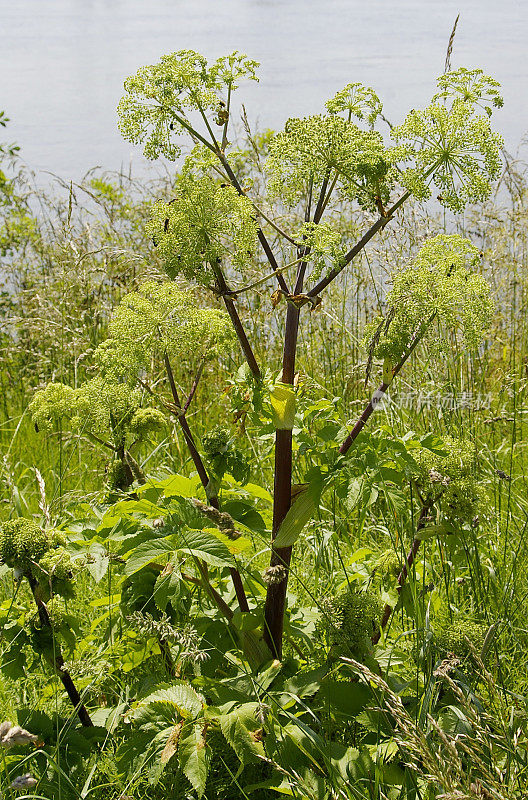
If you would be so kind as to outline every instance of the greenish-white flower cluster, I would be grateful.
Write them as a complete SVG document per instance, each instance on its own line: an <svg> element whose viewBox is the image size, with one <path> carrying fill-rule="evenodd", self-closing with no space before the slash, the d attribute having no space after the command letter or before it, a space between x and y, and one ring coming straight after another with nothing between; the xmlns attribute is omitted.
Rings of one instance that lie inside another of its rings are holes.
<svg viewBox="0 0 528 800"><path fill-rule="evenodd" d="M418 337L428 336L428 344L440 349L448 346L447 332L461 333L465 346L472 350L477 347L491 321L494 307L489 284L479 272L480 252L470 241L457 235L441 234L427 241L421 248L412 264L395 272L392 278L392 287L386 298L388 311L385 317L379 317L366 327L365 342L374 357L391 361L393 365L398 363Z"/></svg>
<svg viewBox="0 0 528 800"><path fill-rule="evenodd" d="M242 274L252 262L256 251L258 228L253 207L248 199L238 194L232 186L212 180L209 175L194 174L188 161L176 183L176 197L171 203L159 202L152 207L152 216L147 228L157 248L167 275L172 279L179 275L206 285L214 284L216 265L226 261Z"/></svg>
<svg viewBox="0 0 528 800"><path fill-rule="evenodd" d="M399 160L410 163L400 176L399 181L420 200L431 197L431 182L438 188L440 202L454 211L460 212L468 202L487 199L491 191L491 183L499 174L501 166L500 153L502 138L492 131L490 124L491 105L497 107L503 104L498 89L499 84L478 70L456 70L438 78L439 92L435 95L431 104L423 110L412 110L401 125L392 129L391 133L398 146L396 150ZM484 107L486 116L479 115L479 107Z"/></svg>
<svg viewBox="0 0 528 800"><path fill-rule="evenodd" d="M196 299L192 294L170 282L161 283L150 281L125 297L118 307L109 325L110 336L96 349L95 358L100 373L77 388L58 383L52 383L36 393L29 407L34 422L39 430L54 431L60 425L82 434L92 434L98 437L110 437L115 448L123 448L128 434L135 439L146 439L165 425L165 415L157 408L143 404L139 383L141 376L150 371L154 360L161 361L165 354L179 364L189 358L211 359L229 350L233 344L234 336L227 314L222 311L197 306ZM123 465L116 464L115 469L124 469Z"/></svg>
<svg viewBox="0 0 528 800"><path fill-rule="evenodd" d="M381 135L374 131L363 131L356 125L336 115L315 115L304 118L293 118L288 120L283 131L279 133L270 141L268 158L266 164L269 194L273 197L278 197L291 206L295 205L311 191L316 195L324 181L337 176L337 186L348 200L357 200L363 207L376 208L376 198L386 202L390 185L394 177L391 169L392 155L385 147Z"/></svg>
<svg viewBox="0 0 528 800"><path fill-rule="evenodd" d="M236 89L242 80L255 80L258 63L237 52L218 59L210 65L204 56L192 50L183 50L163 56L157 64L143 67L125 81L125 94L118 105L119 125L121 133L125 139L135 144L144 144L144 155L150 159L157 159L161 154L172 161L182 152L174 139L188 128L188 113L196 112L206 115L211 112L217 112L224 95Z"/></svg>
<svg viewBox="0 0 528 800"><path fill-rule="evenodd" d="M166 354L181 363L190 357L212 359L229 350L233 346L234 336L227 313L216 309L199 307L193 294L171 282L159 282L149 281L142 285L138 290L125 296L115 311L109 326L110 337L99 346L96 352L96 360L105 379L112 381L123 381L133 386L141 372L149 371L154 357L161 358Z"/></svg>
<svg viewBox="0 0 528 800"><path fill-rule="evenodd" d="M356 82L347 84L344 88L336 93L325 105L330 114L344 114L348 121L353 117L362 120L366 120L372 127L382 111L382 104L379 98L372 88L366 86Z"/></svg>

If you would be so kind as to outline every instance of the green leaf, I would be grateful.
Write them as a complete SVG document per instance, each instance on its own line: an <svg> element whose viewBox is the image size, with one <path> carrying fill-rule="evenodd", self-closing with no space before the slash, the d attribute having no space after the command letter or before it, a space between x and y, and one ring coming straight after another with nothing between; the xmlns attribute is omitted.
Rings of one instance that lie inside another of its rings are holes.
<svg viewBox="0 0 528 800"><path fill-rule="evenodd" d="M193 530L191 529L182 534L183 546L179 548L182 552L187 552L204 561L212 566L234 566L234 560L227 546L215 536L205 531Z"/></svg>
<svg viewBox="0 0 528 800"><path fill-rule="evenodd" d="M351 682L336 681L329 679L323 680L317 696L320 701L329 706L334 713L348 717L353 717L360 713L373 698L372 692L369 687L363 684Z"/></svg>
<svg viewBox="0 0 528 800"><path fill-rule="evenodd" d="M179 762L183 772L196 792L199 798L204 795L208 771L209 761L204 733L204 721L196 723L191 723L184 726L179 737L178 752Z"/></svg>
<svg viewBox="0 0 528 800"><path fill-rule="evenodd" d="M264 488L256 484L250 483L244 484L244 490L252 496L266 501L271 504L273 501L272 495Z"/></svg>
<svg viewBox="0 0 528 800"><path fill-rule="evenodd" d="M256 716L260 704L253 702L241 705L231 712L220 716L219 722L223 735L231 746L242 763L246 764L252 761L257 761L265 755L262 742L262 731Z"/></svg>
<svg viewBox="0 0 528 800"><path fill-rule="evenodd" d="M167 537L144 542L136 547L127 559L124 570L126 576L130 576L141 569L148 564L168 555L172 555L177 549L174 536Z"/></svg>
<svg viewBox="0 0 528 800"><path fill-rule="evenodd" d="M140 704L135 714L138 718L142 718L142 714L144 709L153 704L166 704L173 725L174 723L174 713L184 717L196 717L202 710L204 702L200 695L190 686L182 682L174 682L169 687L160 689L146 697Z"/></svg>
<svg viewBox="0 0 528 800"><path fill-rule="evenodd" d="M274 541L274 546L279 548L288 547L294 544L305 526L313 516L318 508L321 491L321 483L309 484L307 488L299 494L291 506L279 528L277 535Z"/></svg>
<svg viewBox="0 0 528 800"><path fill-rule="evenodd" d="M164 480L154 483L155 487L161 488L165 497L170 497L179 496L185 498L191 498L196 496L197 490L197 482L181 475L175 474Z"/></svg>
<svg viewBox="0 0 528 800"><path fill-rule="evenodd" d="M229 499L222 503L222 511L226 512L236 521L240 523L250 530L260 533L266 530L267 526L263 518L250 502L238 499ZM246 485L243 489L247 489Z"/></svg>
<svg viewBox="0 0 528 800"><path fill-rule="evenodd" d="M352 512L358 504L361 498L365 481L363 477L354 477L349 483L345 503L346 507L349 512Z"/></svg>
<svg viewBox="0 0 528 800"><path fill-rule="evenodd" d="M181 584L181 576L179 571L173 564L169 564L166 569L157 578L154 588L154 600L158 609L164 612L170 599L178 599L180 594Z"/></svg>
<svg viewBox="0 0 528 800"><path fill-rule="evenodd" d="M270 392L270 401L272 409L272 417L274 428L281 430L291 430L294 424L296 401L296 395L294 386L280 382L277 382Z"/></svg>

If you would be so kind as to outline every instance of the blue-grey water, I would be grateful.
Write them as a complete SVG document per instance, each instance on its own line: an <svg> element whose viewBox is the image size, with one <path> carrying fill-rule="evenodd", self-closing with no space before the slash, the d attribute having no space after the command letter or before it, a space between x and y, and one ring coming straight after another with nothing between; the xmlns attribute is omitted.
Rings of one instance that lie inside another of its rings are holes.
<svg viewBox="0 0 528 800"><path fill-rule="evenodd" d="M508 149L515 150L528 129L528 2L522 0L293 0L0 0L0 105L12 120L7 132L0 131L0 138L18 141L25 161L36 170L49 170L66 178L78 178L94 164L113 169L131 163L141 171L141 151L122 141L117 130L115 108L120 96L124 78L142 65L156 61L161 54L184 48L197 49L212 58L237 48L261 62L260 83L247 86L238 94L247 107L249 119L263 127L279 127L287 117L320 111L323 102L347 82L359 80L374 87L384 102L387 118L398 122L406 110L426 104L434 88L434 77L443 71L447 43L457 12L461 12L452 59L453 66L480 66L503 82L506 105L496 116L496 127L503 133Z"/></svg>

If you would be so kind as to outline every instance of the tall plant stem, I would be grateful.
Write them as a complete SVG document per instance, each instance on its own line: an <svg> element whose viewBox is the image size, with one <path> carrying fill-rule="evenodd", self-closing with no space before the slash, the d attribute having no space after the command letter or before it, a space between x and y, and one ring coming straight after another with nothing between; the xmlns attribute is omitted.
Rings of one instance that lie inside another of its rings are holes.
<svg viewBox="0 0 528 800"><path fill-rule="evenodd" d="M270 650L276 658L282 659L282 643L289 567L291 559L292 547L276 548L272 546L270 567L281 565L286 568L286 575L280 583L269 585L266 594L264 617L264 639ZM272 540L276 537L279 528L291 505L292 461L292 430L277 429L275 443L275 460ZM288 303L286 319L283 358L282 382L293 387L300 311L293 303ZM306 263L300 263L294 294L302 292Z"/></svg>
<svg viewBox="0 0 528 800"><path fill-rule="evenodd" d="M86 727L92 727L93 723L69 672L66 667L60 648L55 639L52 625L47 608L43 601L39 599L36 590L36 583L34 579L29 578L30 587L36 604L41 626L50 630L54 645L54 650L53 659L48 659L56 671L73 706L82 725Z"/></svg>
<svg viewBox="0 0 528 800"><path fill-rule="evenodd" d="M178 410L176 415L198 475L208 498L208 502L215 508L219 508L219 502L217 496L208 496L209 477L202 459L198 451L187 420L182 408L171 365L167 353L163 356L168 379L175 406ZM230 572L240 609L243 613L249 611L249 606L239 571L233 567Z"/></svg>
<svg viewBox="0 0 528 800"><path fill-rule="evenodd" d="M404 586L410 570L412 569L421 541L418 534L425 526L431 506L430 503L422 506L417 524L415 537L397 580L397 592L400 594ZM390 604L386 604L384 608L379 630L373 635L372 639L373 645L379 641L381 634L381 630L384 630L393 612L393 608Z"/></svg>

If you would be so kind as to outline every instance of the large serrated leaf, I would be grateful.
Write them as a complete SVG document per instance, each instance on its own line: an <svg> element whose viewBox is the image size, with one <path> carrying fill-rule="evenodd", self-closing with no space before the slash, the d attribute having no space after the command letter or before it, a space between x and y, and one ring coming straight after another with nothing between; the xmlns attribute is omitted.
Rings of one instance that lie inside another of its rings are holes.
<svg viewBox="0 0 528 800"><path fill-rule="evenodd" d="M170 713L176 712L181 716L187 717L190 716L194 718L202 711L204 700L191 686L182 682L174 682L168 687L159 689L155 692L151 694L142 701L137 713L150 705L162 703L170 707Z"/></svg>
<svg viewBox="0 0 528 800"><path fill-rule="evenodd" d="M177 549L174 535L169 537L150 540L142 543L136 547L127 559L124 570L126 576L130 576L148 564L160 558L174 553Z"/></svg>
<svg viewBox="0 0 528 800"><path fill-rule="evenodd" d="M257 719L258 703L253 702L241 705L231 712L220 716L219 723L224 736L233 749L240 760L244 764L253 761L257 761L265 755L262 742L262 729Z"/></svg>
<svg viewBox="0 0 528 800"><path fill-rule="evenodd" d="M214 535L204 530L197 530L191 529L181 533L182 542L179 550L186 552L207 563L213 566L234 566L234 560L226 545L222 542Z"/></svg>
<svg viewBox="0 0 528 800"><path fill-rule="evenodd" d="M206 724L202 721L197 723L191 723L184 726L179 737L178 753L179 763L182 770L196 792L199 799L204 795L209 765L209 759L207 750L204 730Z"/></svg>

